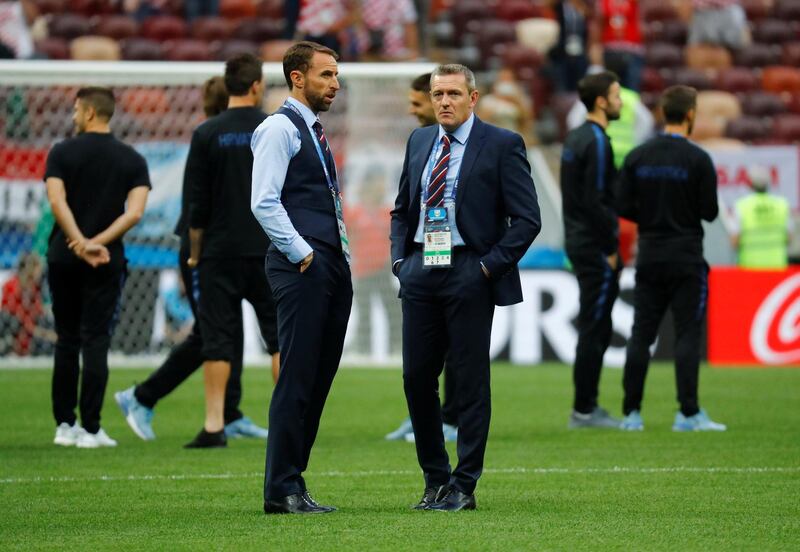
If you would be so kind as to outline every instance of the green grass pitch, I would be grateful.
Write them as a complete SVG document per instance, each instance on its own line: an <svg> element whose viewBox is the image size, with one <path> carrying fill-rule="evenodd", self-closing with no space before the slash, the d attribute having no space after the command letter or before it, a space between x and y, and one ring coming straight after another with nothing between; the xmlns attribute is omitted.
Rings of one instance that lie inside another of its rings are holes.
<svg viewBox="0 0 800 552"><path fill-rule="evenodd" d="M316 499L340 507L340 512L321 516L265 516L262 512L264 443L251 440L232 440L227 450L200 451L181 448L200 428L203 413L202 378L197 374L157 407L154 425L158 440L144 443L128 429L111 394L147 376L148 370L112 370L103 415L103 427L120 443L116 449L84 450L52 446L54 430L49 401L50 371L0 370L0 506L0 550L545 550L800 550L800 369L702 369L700 398L712 417L730 426L725 434L675 434L669 429L676 409L673 372L665 363L651 368L643 414L647 428L641 433L566 430L571 393L570 370L562 365L523 367L493 365L493 415L484 474L476 492L478 511L453 514L409 510L422 493L423 484L412 444L382 440L405 415L400 370L343 369L334 383L306 479ZM267 370L245 369L244 411L263 423L272 386ZM605 370L600 401L613 412L619 413L621 371Z"/></svg>

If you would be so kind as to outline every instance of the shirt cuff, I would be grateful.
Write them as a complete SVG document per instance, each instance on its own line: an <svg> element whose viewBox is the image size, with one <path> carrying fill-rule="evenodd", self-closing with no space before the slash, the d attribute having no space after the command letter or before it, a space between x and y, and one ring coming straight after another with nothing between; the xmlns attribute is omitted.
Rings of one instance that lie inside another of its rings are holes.
<svg viewBox="0 0 800 552"><path fill-rule="evenodd" d="M286 255L289 261L295 264L299 263L311 253L313 252L313 249L302 237L298 236L287 248L283 253Z"/></svg>
<svg viewBox="0 0 800 552"><path fill-rule="evenodd" d="M392 265L392 272L396 277L399 266L399 265L404 259L405 258L401 258L396 260L395 260L393 264Z"/></svg>

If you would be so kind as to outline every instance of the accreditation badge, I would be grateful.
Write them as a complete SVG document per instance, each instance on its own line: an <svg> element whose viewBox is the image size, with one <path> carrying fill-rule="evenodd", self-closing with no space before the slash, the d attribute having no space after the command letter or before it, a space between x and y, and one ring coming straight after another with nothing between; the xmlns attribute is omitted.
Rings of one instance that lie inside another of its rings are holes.
<svg viewBox="0 0 800 552"><path fill-rule="evenodd" d="M433 268L447 268L452 267L452 235L446 207L426 208L423 229L423 266Z"/></svg>
<svg viewBox="0 0 800 552"><path fill-rule="evenodd" d="M331 191L333 198L334 205L342 251L349 265L351 261L351 257L348 238L343 216L343 211L341 198L341 194L332 189Z"/></svg>

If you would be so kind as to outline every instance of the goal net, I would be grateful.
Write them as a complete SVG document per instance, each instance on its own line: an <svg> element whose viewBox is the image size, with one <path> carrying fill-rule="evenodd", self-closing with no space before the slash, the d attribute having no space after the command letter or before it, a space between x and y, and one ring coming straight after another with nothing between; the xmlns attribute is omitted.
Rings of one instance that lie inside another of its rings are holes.
<svg viewBox="0 0 800 552"><path fill-rule="evenodd" d="M130 273L123 293L121 315L112 340L112 364L154 365L186 334L193 321L176 271L178 242L172 231L179 215L183 171L192 131L203 119L201 85L209 77L222 74L224 67L221 63L51 62L0 62L0 264L3 309L0 315L0 364L46 363L52 355L54 336L45 262L47 242L53 222L42 181L47 154L52 145L72 134L72 108L77 88L87 85L112 86L118 104L111 125L114 135L135 147L147 159L153 187L144 218L125 238ZM341 64L340 69L341 90L330 112L321 116L340 170L353 252L352 268L355 297L345 345L345 363L397 363L400 353L400 317L397 286L389 268L389 215L401 169L406 139L417 122L407 114L406 93L413 78L433 68L424 64ZM274 112L288 95L280 64L265 64L265 111ZM263 363L265 352L251 308L244 304L246 360L250 363Z"/></svg>

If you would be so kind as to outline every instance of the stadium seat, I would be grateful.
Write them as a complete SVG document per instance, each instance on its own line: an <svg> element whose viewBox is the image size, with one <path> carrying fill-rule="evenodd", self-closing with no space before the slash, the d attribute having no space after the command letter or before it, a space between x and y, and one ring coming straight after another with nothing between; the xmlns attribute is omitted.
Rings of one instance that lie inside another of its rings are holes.
<svg viewBox="0 0 800 552"><path fill-rule="evenodd" d="M71 40L77 37L90 34L91 30L91 25L89 19L82 15L67 13L62 14L54 14L50 20L48 26L49 36Z"/></svg>
<svg viewBox="0 0 800 552"><path fill-rule="evenodd" d="M237 19L247 17L253 17L257 15L257 6L255 0L220 0L219 9L220 16L230 19Z"/></svg>
<svg viewBox="0 0 800 552"><path fill-rule="evenodd" d="M773 43L782 43L794 40L797 36L793 22L776 19L764 19L753 24L752 36L754 42Z"/></svg>
<svg viewBox="0 0 800 552"><path fill-rule="evenodd" d="M219 41L212 43L211 50L213 59L224 61L233 56L238 54L249 53L255 55L259 55L259 46L254 42L236 39L225 41Z"/></svg>
<svg viewBox="0 0 800 552"><path fill-rule="evenodd" d="M64 13L68 8L68 0L36 0L34 2L38 9L40 14L45 15L55 13Z"/></svg>
<svg viewBox="0 0 800 552"><path fill-rule="evenodd" d="M187 34L187 24L182 18L170 15L163 15L150 17L144 20L140 29L140 35L145 38L162 42L166 40L184 38Z"/></svg>
<svg viewBox="0 0 800 552"><path fill-rule="evenodd" d="M195 39L176 39L174 40L166 41L163 45L164 54L166 59L172 61L207 61L213 59L208 42Z"/></svg>
<svg viewBox="0 0 800 552"><path fill-rule="evenodd" d="M640 99L643 104L651 111L655 111L657 108L661 93L652 91L642 91L640 94Z"/></svg>
<svg viewBox="0 0 800 552"><path fill-rule="evenodd" d="M678 15L670 2L651 2L642 5L640 9L641 13L641 17L644 22L663 21L678 19Z"/></svg>
<svg viewBox="0 0 800 552"><path fill-rule="evenodd" d="M719 72L716 82L716 88L722 90L735 93L752 91L760 89L761 82L754 71L747 68L734 67Z"/></svg>
<svg viewBox="0 0 800 552"><path fill-rule="evenodd" d="M511 68L516 74L525 69L537 69L544 64L544 56L538 50L514 44L507 49L503 56L503 62L504 66Z"/></svg>
<svg viewBox="0 0 800 552"><path fill-rule="evenodd" d="M94 22L93 33L97 35L109 37L119 41L121 40L138 36L139 26L135 19L131 17L123 15L110 15L99 18Z"/></svg>
<svg viewBox="0 0 800 552"><path fill-rule="evenodd" d="M644 41L648 44L662 42L678 45L679 46L685 44L687 40L688 30L686 23L676 19L677 20L655 21L651 22L645 25L643 36Z"/></svg>
<svg viewBox="0 0 800 552"><path fill-rule="evenodd" d="M745 11L748 21L755 22L768 17L772 9L773 1L771 0L740 0L741 5Z"/></svg>
<svg viewBox="0 0 800 552"><path fill-rule="evenodd" d="M697 116L716 118L722 119L726 121L740 117L742 113L742 108L738 99L734 94L727 92L712 90L706 90L698 92L697 103Z"/></svg>
<svg viewBox="0 0 800 552"><path fill-rule="evenodd" d="M789 112L795 114L800 114L800 94L790 94L786 95L782 95L781 98L784 102Z"/></svg>
<svg viewBox="0 0 800 552"><path fill-rule="evenodd" d="M501 47L506 44L515 42L516 38L516 28L514 23L506 21L493 19L482 21L473 21L467 27L469 31L475 34L478 40L478 44L481 54L484 59L503 54L505 49Z"/></svg>
<svg viewBox="0 0 800 552"><path fill-rule="evenodd" d="M780 63L785 66L789 66L796 67L800 66L800 42L788 42L783 44L782 49L782 54Z"/></svg>
<svg viewBox="0 0 800 552"><path fill-rule="evenodd" d="M548 9L542 6L527 0L507 0L499 2L495 8L495 17L508 21L518 21L524 19L543 17L548 17Z"/></svg>
<svg viewBox="0 0 800 552"><path fill-rule="evenodd" d="M111 0L68 0L68 10L73 13L79 13L89 16L96 15L117 13L119 11L118 7L122 4Z"/></svg>
<svg viewBox="0 0 800 552"><path fill-rule="evenodd" d="M793 67L779 66L772 66L764 69L762 73L762 88L767 91L778 93L785 92L795 93L800 92L800 70Z"/></svg>
<svg viewBox="0 0 800 552"><path fill-rule="evenodd" d="M243 19L237 26L233 35L238 39L259 43L267 41L281 38L283 31L284 22L260 18L252 18L250 19Z"/></svg>
<svg viewBox="0 0 800 552"><path fill-rule="evenodd" d="M201 17L192 21L190 25L190 36L195 39L208 41L221 40L225 40L230 38L233 32L233 26L229 20L217 17Z"/></svg>
<svg viewBox="0 0 800 552"><path fill-rule="evenodd" d="M665 74L665 78L668 84L673 85L684 85L693 87L700 91L705 90L710 90L714 88L714 84L712 79L706 71L698 70L685 67L680 67L672 70L668 70Z"/></svg>
<svg viewBox="0 0 800 552"><path fill-rule="evenodd" d="M773 12L778 19L785 21L796 21L800 20L800 1L796 0L776 0Z"/></svg>
<svg viewBox="0 0 800 552"><path fill-rule="evenodd" d="M52 60L64 60L70 58L70 51L67 41L61 38L54 37L50 37L35 42L35 51Z"/></svg>
<svg viewBox="0 0 800 552"><path fill-rule="evenodd" d="M171 106L167 92L159 86L145 87L130 86L124 88L119 96L119 104L125 112L133 114L155 114L162 115L170 111Z"/></svg>
<svg viewBox="0 0 800 552"><path fill-rule="evenodd" d="M642 91L655 92L660 92L665 88L664 79L660 72L656 69L652 67L645 67L642 72L641 89Z"/></svg>
<svg viewBox="0 0 800 552"><path fill-rule="evenodd" d="M285 0L262 0L257 3L257 15L260 17L264 17L275 20L283 19L285 15L284 8Z"/></svg>
<svg viewBox="0 0 800 552"><path fill-rule="evenodd" d="M491 8L485 0L463 0L454 3L450 11L453 24L455 26L456 36L458 36L466 30L467 24L471 21L480 21L489 19L493 16Z"/></svg>
<svg viewBox="0 0 800 552"><path fill-rule="evenodd" d="M779 115L786 112L788 108L786 104L779 95L761 91L757 91L744 94L742 98L742 106L744 114L751 116L763 117Z"/></svg>
<svg viewBox="0 0 800 552"><path fill-rule="evenodd" d="M97 36L87 35L72 40L70 44L70 53L71 59L78 60L103 61L113 61L121 59L121 50L118 42L111 38L103 36Z"/></svg>
<svg viewBox="0 0 800 552"><path fill-rule="evenodd" d="M287 40L271 40L263 43L259 48L260 58L266 62L281 62L286 51L293 43L293 41Z"/></svg>
<svg viewBox="0 0 800 552"><path fill-rule="evenodd" d="M516 24L516 36L517 40L521 45L535 49L544 55L558 42L559 30L558 23L552 19L538 18L520 20Z"/></svg>
<svg viewBox="0 0 800 552"><path fill-rule="evenodd" d="M774 118L770 137L782 143L795 143L800 142L800 115L793 114L789 114Z"/></svg>
<svg viewBox="0 0 800 552"><path fill-rule="evenodd" d="M666 43L654 43L646 46L645 61L647 66L659 68L673 68L683 66L684 60L682 49L678 46Z"/></svg>
<svg viewBox="0 0 800 552"><path fill-rule="evenodd" d="M122 53L123 60L152 61L160 61L163 57L162 47L160 43L153 40L135 37L121 41Z"/></svg>
<svg viewBox="0 0 800 552"><path fill-rule="evenodd" d="M567 127L567 118L572 108L579 99L577 93L563 93L554 95L551 103L551 107L558 123L559 131L558 141L563 141L569 129Z"/></svg>
<svg viewBox="0 0 800 552"><path fill-rule="evenodd" d="M720 46L706 45L697 44L699 45L689 45L684 50L686 65L690 68L699 70L712 69L716 70L729 68L732 64L731 53L725 48Z"/></svg>
<svg viewBox="0 0 800 552"><path fill-rule="evenodd" d="M777 65L781 63L781 46L774 44L753 43L734 52L734 65L744 67L763 67L771 65Z"/></svg>
<svg viewBox="0 0 800 552"><path fill-rule="evenodd" d="M756 117L743 116L728 122L725 129L725 136L731 138L745 142L754 142L765 139L769 135L770 131L769 124L763 119Z"/></svg>

